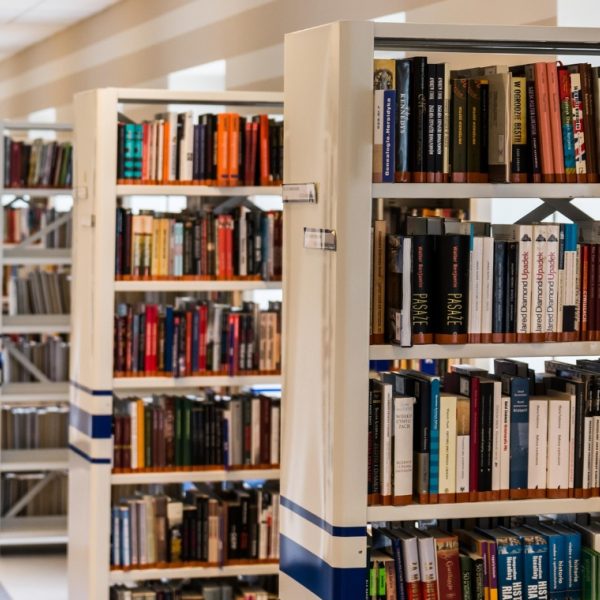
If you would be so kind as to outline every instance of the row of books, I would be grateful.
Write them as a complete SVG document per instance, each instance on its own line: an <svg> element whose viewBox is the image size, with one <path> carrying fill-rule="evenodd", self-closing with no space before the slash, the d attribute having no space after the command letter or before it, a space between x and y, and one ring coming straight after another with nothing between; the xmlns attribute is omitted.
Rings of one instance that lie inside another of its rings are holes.
<svg viewBox="0 0 600 600"><path fill-rule="evenodd" d="M3 238L5 244L18 244L47 226L51 225L65 213L48 206L46 201L32 198L26 206L9 205L4 207ZM57 227L32 244L33 247L58 248L70 248L72 237L72 224L70 219L64 224Z"/></svg>
<svg viewBox="0 0 600 600"><path fill-rule="evenodd" d="M139 124L122 121L118 122L118 154L117 173L118 181L124 183L194 183L206 185L229 186L280 185L283 179L283 122L270 118L264 114L251 117L243 117L235 113L204 114L199 116L195 123L193 112L189 111L182 113L169 112L156 115L156 119Z"/></svg>
<svg viewBox="0 0 600 600"><path fill-rule="evenodd" d="M8 282L8 310L10 315L41 314L70 314L70 269L51 267L44 268L14 267L13 273Z"/></svg>
<svg viewBox="0 0 600 600"><path fill-rule="evenodd" d="M68 421L69 415L68 404L56 405L32 406L25 407L13 406L3 406L0 410L0 449L6 449L65 448L68 442Z"/></svg>
<svg viewBox="0 0 600 600"><path fill-rule="evenodd" d="M554 61L515 66L498 65L452 71L447 63L431 64L425 56L405 59L374 59L374 133L373 176L375 182L558 182L597 182L599 170L599 128L600 96L599 69L586 63L565 66Z"/></svg>
<svg viewBox="0 0 600 600"><path fill-rule="evenodd" d="M508 359L495 359L493 373L468 365L455 366L442 378L413 371L383 372L370 380L368 496L370 504L442 503L537 498L596 497L600 495L600 420L600 360L578 360L576 365L554 361L546 361L546 373L536 375L525 363Z"/></svg>
<svg viewBox="0 0 600 600"><path fill-rule="evenodd" d="M132 587L128 587L121 585L111 587L110 594L110 600L277 600L277 583L276 576L263 576L255 581L233 581L229 579L212 579L182 583L174 582L150 582Z"/></svg>
<svg viewBox="0 0 600 600"><path fill-rule="evenodd" d="M385 220L376 220L374 224L372 315L372 338L374 343L389 342L404 345L435 343L446 344L520 342L550 342L600 339L600 224L596 222L581 224L492 225L480 222L461 222L440 218L407 217L405 235L385 234Z"/></svg>
<svg viewBox="0 0 600 600"><path fill-rule="evenodd" d="M71 142L45 141L41 139L36 139L31 142L14 140L5 135L4 142L4 180L6 188L69 188L72 184L72 156L73 148Z"/></svg>
<svg viewBox="0 0 600 600"><path fill-rule="evenodd" d="M188 298L176 298L174 304L118 304L116 312L114 346L115 350L114 367L116 376L130 375L151 376L159 373L177 377L206 374L227 374L231 376L244 374L280 372L281 366L281 302L269 302L268 310L261 310L256 302L244 302L241 307L210 301L195 300Z"/></svg>
<svg viewBox="0 0 600 600"><path fill-rule="evenodd" d="M238 560L277 560L279 556L278 522L279 492L269 486L258 489L237 488L229 491L221 491L203 485L200 489L189 489L182 498L165 494L139 494L131 498L124 498L113 506L111 530L111 565L117 568L188 563L223 564Z"/></svg>
<svg viewBox="0 0 600 600"><path fill-rule="evenodd" d="M65 515L67 511L68 495L67 478L61 475L52 479L43 486L43 493L36 494L14 517L23 517ZM39 489L40 484L46 477L47 473L29 472L25 473L20 472L16 473L0 473L0 488L2 492L0 496L0 514L4 515L21 499L35 489Z"/></svg>
<svg viewBox="0 0 600 600"><path fill-rule="evenodd" d="M588 515L578 515L578 520L551 520L538 517L487 519L467 524L446 523L435 526L417 528L410 524L397 524L390 527L374 528L370 542L366 600L432 599L465 600L480 600L495 598L502 600L556 598L594 600L599 597L600 524Z"/></svg>
<svg viewBox="0 0 600 600"><path fill-rule="evenodd" d="M10 344L30 361L53 382L68 381L69 361L69 353L70 345L65 335L46 336L24 335L22 336L11 336ZM2 381L6 383L24 383L38 381L16 358L4 351L1 357ZM7 344L5 341L4 347L5 351Z"/></svg>
<svg viewBox="0 0 600 600"><path fill-rule="evenodd" d="M260 278L267 280L282 278L282 211L263 212L248 200L243 200L228 209L224 206L202 212L162 213L143 211L139 214L133 214L129 209L117 208L116 225L116 263L115 272L117 279L174 279L178 278L231 279L239 277Z"/></svg>
<svg viewBox="0 0 600 600"><path fill-rule="evenodd" d="M211 467L224 469L279 465L280 401L267 396L244 393L225 396L208 393L203 397L154 396L149 403L140 398L114 399L114 448L113 468L115 472L177 470Z"/></svg>

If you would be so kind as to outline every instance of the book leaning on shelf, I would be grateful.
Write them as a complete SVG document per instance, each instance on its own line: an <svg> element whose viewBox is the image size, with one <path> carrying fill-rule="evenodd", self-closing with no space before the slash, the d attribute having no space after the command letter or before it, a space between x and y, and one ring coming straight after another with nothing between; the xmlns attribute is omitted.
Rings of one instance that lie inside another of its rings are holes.
<svg viewBox="0 0 600 600"><path fill-rule="evenodd" d="M19 244L43 228L53 223L64 214L52 207L48 207L45 199L30 199L26 207L10 205L4 207L4 244ZM48 233L39 240L33 243L31 247L58 248L71 248L72 226L70 218L65 224L58 227Z"/></svg>
<svg viewBox="0 0 600 600"><path fill-rule="evenodd" d="M72 184L72 154L73 148L71 142L44 141L40 138L30 142L13 140L8 136L4 137L4 154L5 158L4 171L5 188L69 188Z"/></svg>
<svg viewBox="0 0 600 600"><path fill-rule="evenodd" d="M116 278L125 280L146 279L223 279L280 280L282 271L282 211L262 211L246 199L242 199L238 202L225 204L201 212L187 211L177 214L146 211L134 214L128 209L117 208L116 227Z"/></svg>
<svg viewBox="0 0 600 600"><path fill-rule="evenodd" d="M567 65L554 61L515 66L497 65L453 71L448 63L430 63L425 56L401 59L374 59L373 182L452 182L459 183L504 182L525 183L597 182L600 166L600 69L585 63Z"/></svg>
<svg viewBox="0 0 600 600"><path fill-rule="evenodd" d="M368 562L367 600L397 600L403 598L430 598L458 600L484 600L495 597L501 600L559 598L594 600L599 597L600 567L600 524L594 515L579 514L557 519L538 517L517 517L474 519L463 522L441 520L436 526L426 525L417 529L410 523L395 523L388 527L374 527L369 539Z"/></svg>
<svg viewBox="0 0 600 600"><path fill-rule="evenodd" d="M70 270L49 267L44 269L23 267L14 267L8 285L9 315L38 314L70 314Z"/></svg>
<svg viewBox="0 0 600 600"><path fill-rule="evenodd" d="M252 561L276 561L279 556L279 493L276 487L266 485L258 489L246 489L240 488L224 491L205 486L187 491L182 499L178 491L160 494L137 494L133 497L120 499L113 504L111 531L111 567L116 568L126 568L151 565L162 566L190 564L200 566L213 566Z"/></svg>
<svg viewBox="0 0 600 600"><path fill-rule="evenodd" d="M114 451L113 466L115 472L209 469L232 469L275 468L279 466L280 430L280 400L266 396L243 393L225 396L208 393L205 397L197 398L170 396L154 396L149 403L139 398L114 400Z"/></svg>
<svg viewBox="0 0 600 600"><path fill-rule="evenodd" d="M255 302L244 302L240 308L223 303L182 298L176 298L174 304L135 304L119 303L116 308L114 336L115 359L114 368L115 376L148 376L159 375L177 377L197 375L217 375L272 374L279 373L281 368L281 302L269 302L268 310L261 310Z"/></svg>
<svg viewBox="0 0 600 600"><path fill-rule="evenodd" d="M156 115L155 119L136 124L132 122L123 115L118 123L117 178L119 183L143 183L147 184L188 183L222 186L261 186L280 185L283 179L283 122L270 118L264 114L251 117L243 117L235 113L206 114L198 116L195 123L193 112L180 113L169 112Z"/></svg>
<svg viewBox="0 0 600 600"><path fill-rule="evenodd" d="M600 360L578 360L576 364L546 361L546 373L536 375L525 363L508 359L496 359L494 373L468 365L456 365L442 377L414 371L385 371L370 379L368 496L369 504L447 503L535 498L587 498L600 496L600 395Z"/></svg>
<svg viewBox="0 0 600 600"><path fill-rule="evenodd" d="M401 234L381 232L381 243L374 250L374 260L385 261L385 269L374 271L378 285L373 287L372 306L373 320L383 322L382 336L372 336L372 343L388 342L405 346L430 343L447 344L520 342L594 341L600 339L600 225L596 222L581 224L536 223L532 225L499 225L480 222L461 222L433 217L409 217ZM385 299L382 303L374 294L381 289L385 290Z"/></svg>
<svg viewBox="0 0 600 600"><path fill-rule="evenodd" d="M7 351L9 345L13 346L29 360L52 381L57 382L68 381L69 356L70 344L65 336L55 335L51 336L45 335L25 335L21 336L5 336L2 343L1 366L2 383L26 383L38 381L35 376Z"/></svg>

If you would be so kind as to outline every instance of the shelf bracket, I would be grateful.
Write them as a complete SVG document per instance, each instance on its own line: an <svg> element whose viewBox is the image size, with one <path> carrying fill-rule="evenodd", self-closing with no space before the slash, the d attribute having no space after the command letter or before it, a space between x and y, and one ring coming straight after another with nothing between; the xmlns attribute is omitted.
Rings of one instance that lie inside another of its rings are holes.
<svg viewBox="0 0 600 600"><path fill-rule="evenodd" d="M7 519L15 516L24 508L52 481L58 477L61 473L58 471L54 471L50 472L47 472L42 479L41 479L12 506L1 518Z"/></svg>
<svg viewBox="0 0 600 600"><path fill-rule="evenodd" d="M6 349L9 355L13 357L16 361L40 382L49 383L50 379L27 357L10 342L6 342Z"/></svg>
<svg viewBox="0 0 600 600"><path fill-rule="evenodd" d="M67 223L71 218L71 212L66 212L51 223L44 226L40 230L21 241L16 247L21 248L30 246L34 243L40 241L42 237L52 232Z"/></svg>
<svg viewBox="0 0 600 600"><path fill-rule="evenodd" d="M581 223L595 220L571 203L574 198L539 198L543 203L531 211L518 220L515 224L530 224L536 222L540 222L557 211L575 223Z"/></svg>

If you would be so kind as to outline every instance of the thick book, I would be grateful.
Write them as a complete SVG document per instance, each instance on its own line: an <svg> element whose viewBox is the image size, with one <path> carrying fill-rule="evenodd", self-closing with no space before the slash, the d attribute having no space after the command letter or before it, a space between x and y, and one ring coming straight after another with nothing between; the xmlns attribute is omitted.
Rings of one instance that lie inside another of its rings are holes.
<svg viewBox="0 0 600 600"><path fill-rule="evenodd" d="M552 139L552 131L547 70L545 63L539 62L533 64L533 69L535 81L536 109L538 128L540 140L542 181L545 183L551 183L555 182L555 167L553 154L554 150Z"/></svg>
<svg viewBox="0 0 600 600"><path fill-rule="evenodd" d="M537 396L531 395L529 399L529 441L528 464L528 498L542 498L546 497L547 478L548 434L548 398L544 396Z"/></svg>
<svg viewBox="0 0 600 600"><path fill-rule="evenodd" d="M437 590L439 599L458 600L462 599L458 537L445 532L436 528L428 530L434 539L437 562Z"/></svg>
<svg viewBox="0 0 600 600"><path fill-rule="evenodd" d="M410 166L409 159L411 130L414 126L411 120L410 105L412 78L412 63L411 59L399 59L395 61L396 71L396 102L397 106L396 117L396 148L395 171L395 182L402 183L410 182Z"/></svg>
<svg viewBox="0 0 600 600"><path fill-rule="evenodd" d="M527 128L526 77L513 76L511 82L512 133L511 179L509 180L513 183L526 183L528 179L529 162L527 154L528 144Z"/></svg>
<svg viewBox="0 0 600 600"><path fill-rule="evenodd" d="M432 63L427 63L427 70L426 80L427 92L427 120L426 143L426 181L429 183L435 183L436 159L436 131L437 127L436 110L437 101L436 96L437 65Z"/></svg>
<svg viewBox="0 0 600 600"><path fill-rule="evenodd" d="M411 120L410 153L411 177L413 182L422 183L426 182L427 162L427 58L418 56L412 58L412 83L410 109Z"/></svg>
<svg viewBox="0 0 600 600"><path fill-rule="evenodd" d="M567 68L562 66L558 68L558 83L561 119L565 176L566 182L571 183L576 182L574 137L573 124L573 114L571 98L570 78L569 73Z"/></svg>
<svg viewBox="0 0 600 600"><path fill-rule="evenodd" d="M395 130L396 108L395 73L395 61L391 59L375 59L373 84L374 96L373 181L378 183L383 182L393 182L395 170Z"/></svg>
<svg viewBox="0 0 600 600"><path fill-rule="evenodd" d="M412 237L388 234L386 238L386 269L385 290L386 302L385 313L386 317L385 328L386 341L407 347L412 345L411 315L411 277L412 255Z"/></svg>
<svg viewBox="0 0 600 600"><path fill-rule="evenodd" d="M561 113L559 83L558 78L557 65L555 61L546 63L550 124L555 180L557 183L566 182L563 142Z"/></svg>
<svg viewBox="0 0 600 600"><path fill-rule="evenodd" d="M456 395L443 392L440 395L439 453L439 503L448 503L455 502L456 498L457 430L457 405L458 399Z"/></svg>
<svg viewBox="0 0 600 600"><path fill-rule="evenodd" d="M413 486L413 452L412 447L414 436L413 427L414 417L415 397L396 395L393 399L393 448L392 471L392 505L406 505L411 503Z"/></svg>
<svg viewBox="0 0 600 600"><path fill-rule="evenodd" d="M523 556L521 542L518 536L508 530L501 528L485 529L486 534L495 541L496 551L497 585L499 599L517 598L522 597L522 589L523 577L522 568Z"/></svg>
<svg viewBox="0 0 600 600"><path fill-rule="evenodd" d="M453 183L463 183L467 181L467 154L468 132L467 96L468 86L468 79L456 78L451 81L452 87L451 112L452 117L451 138L451 155L450 159L451 167L451 178Z"/></svg>
<svg viewBox="0 0 600 600"><path fill-rule="evenodd" d="M545 538L535 531L522 527L515 527L510 529L511 533L515 534L520 540L522 548L522 569L523 599L547 598L548 580L548 564L547 560L548 546Z"/></svg>

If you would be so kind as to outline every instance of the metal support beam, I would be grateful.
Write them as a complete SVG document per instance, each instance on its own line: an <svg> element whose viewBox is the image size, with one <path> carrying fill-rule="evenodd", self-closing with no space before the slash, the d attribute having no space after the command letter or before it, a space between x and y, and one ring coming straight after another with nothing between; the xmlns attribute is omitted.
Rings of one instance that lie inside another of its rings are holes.
<svg viewBox="0 0 600 600"><path fill-rule="evenodd" d="M25 507L30 503L32 499L36 496L52 481L62 474L60 471L53 471L45 474L45 476L41 479L8 510L2 517L7 519L15 516Z"/></svg>
<svg viewBox="0 0 600 600"><path fill-rule="evenodd" d="M51 223L44 226L40 230L21 241L17 246L19 248L30 246L34 243L42 239L42 237L57 229L68 222L71 218L71 212L66 212Z"/></svg>
<svg viewBox="0 0 600 600"><path fill-rule="evenodd" d="M515 223L520 224L528 224L541 221L556 212L560 213L575 223L581 223L595 220L583 211L572 204L572 198L547 198L542 200L542 204L537 207L525 215Z"/></svg>
<svg viewBox="0 0 600 600"><path fill-rule="evenodd" d="M39 381L45 383L49 383L50 379L27 357L10 342L6 342L7 353L20 363L22 367L26 369L30 373Z"/></svg>

